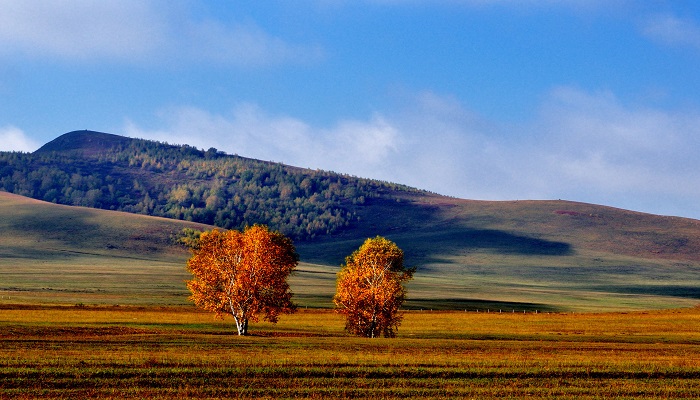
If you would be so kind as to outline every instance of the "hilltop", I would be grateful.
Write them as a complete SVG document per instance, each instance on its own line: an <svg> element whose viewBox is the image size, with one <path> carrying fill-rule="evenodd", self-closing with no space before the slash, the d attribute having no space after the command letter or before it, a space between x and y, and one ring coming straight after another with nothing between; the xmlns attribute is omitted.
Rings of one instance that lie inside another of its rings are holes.
<svg viewBox="0 0 700 400"><path fill-rule="evenodd" d="M40 147L34 154L41 154L60 153L66 155L72 154L76 156L97 156L108 151L113 148L123 148L129 146L133 139L117 135L107 133L85 130L81 131L75 131L64 134Z"/></svg>

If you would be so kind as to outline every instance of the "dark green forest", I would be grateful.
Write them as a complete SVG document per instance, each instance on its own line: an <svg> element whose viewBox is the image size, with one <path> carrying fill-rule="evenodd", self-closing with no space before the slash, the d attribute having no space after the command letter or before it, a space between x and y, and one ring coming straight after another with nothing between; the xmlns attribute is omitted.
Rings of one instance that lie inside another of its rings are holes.
<svg viewBox="0 0 700 400"><path fill-rule="evenodd" d="M357 222L357 209L373 198L390 198L397 192L418 191L406 186L323 171L304 169L227 154L212 148L205 151L186 145L176 145L89 131L76 131L63 135L33 153L0 152L0 190L54 203L146 214L209 224L228 229L239 229L256 223L265 224L297 240L302 240L337 233Z"/></svg>

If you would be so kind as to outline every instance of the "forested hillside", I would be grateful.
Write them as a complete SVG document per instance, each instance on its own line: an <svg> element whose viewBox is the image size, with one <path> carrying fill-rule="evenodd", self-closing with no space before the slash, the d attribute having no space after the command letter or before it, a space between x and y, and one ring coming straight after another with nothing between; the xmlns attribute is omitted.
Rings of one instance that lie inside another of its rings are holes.
<svg viewBox="0 0 700 400"><path fill-rule="evenodd" d="M328 172L303 169L226 154L213 148L205 151L186 145L174 145L90 131L74 131L61 136L33 153L0 152L0 190L55 203L131 212L210 224L225 228L239 228L257 223L263 223L296 239L307 239L339 232L351 226L357 221L359 208L370 198L390 198L398 192L417 192L409 187Z"/></svg>

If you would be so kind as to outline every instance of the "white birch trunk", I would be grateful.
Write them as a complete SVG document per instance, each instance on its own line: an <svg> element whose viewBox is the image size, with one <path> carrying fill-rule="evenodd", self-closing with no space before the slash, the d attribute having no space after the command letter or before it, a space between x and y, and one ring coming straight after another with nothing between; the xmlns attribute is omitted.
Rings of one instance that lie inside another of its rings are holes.
<svg viewBox="0 0 700 400"><path fill-rule="evenodd" d="M238 335L247 335L248 323L248 319L240 317L234 315L234 319L236 324L237 330Z"/></svg>

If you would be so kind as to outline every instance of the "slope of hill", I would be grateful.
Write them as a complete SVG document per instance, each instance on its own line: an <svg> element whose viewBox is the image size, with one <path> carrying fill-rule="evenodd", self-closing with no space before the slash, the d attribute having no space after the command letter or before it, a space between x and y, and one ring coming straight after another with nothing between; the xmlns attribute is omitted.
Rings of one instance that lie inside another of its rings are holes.
<svg viewBox="0 0 700 400"><path fill-rule="evenodd" d="M172 240L185 227L205 229L204 225L167 219L85 208L56 205L0 191L0 291L3 301L24 302L97 303L151 303L172 302L172 293L182 294L182 282L186 277L184 265L188 252Z"/></svg>
<svg viewBox="0 0 700 400"><path fill-rule="evenodd" d="M609 208L569 202L471 202L431 196L411 205L404 199L404 207L413 207L415 212L399 214L392 204L370 206L387 218L375 218L375 224L336 237L296 244L303 260L292 280L292 288L301 306L330 307L338 264L368 236L382 234L394 240L405 250L408 264L419 266L414 282L410 284L408 306L414 308L536 310L609 310L663 308L695 305L700 299L700 264L695 257L670 251L679 247L663 247L665 241L685 242L684 248L697 245L697 221L644 215ZM184 280L189 277L185 269L186 251L173 244L171 238L183 228L208 229L205 225L118 212L57 205L0 192L0 302L55 302L67 304L188 304ZM607 238L626 237L624 231L634 232L633 240L614 244L638 249L623 254L608 251ZM593 210L609 221L601 226L578 220L579 214ZM658 231L651 230L647 224L659 220L671 224ZM645 235L657 240L656 248L645 249L652 242ZM667 229L673 230L675 236L665 236ZM624 216L631 218L636 223L625 223Z"/></svg>
<svg viewBox="0 0 700 400"><path fill-rule="evenodd" d="M368 237L382 235L396 241L406 253L407 264L419 266L415 279L410 285L409 306L420 308L562 309L593 310L689 306L700 302L700 220L650 215L601 206L563 201L518 201L496 202L462 200L436 195L402 186L224 155L212 149L205 152L186 146L175 146L91 132L74 132L57 139L33 154L0 153L0 187L47 198L53 189L62 195L48 200L73 199L76 205L91 198L104 207L194 220L214 215L214 223L223 215L239 224L262 222L295 236L303 264L292 285L303 305L330 306L337 266ZM187 254L170 246L167 237L185 226L184 222L44 203L5 194L0 198L1 267L5 289L16 286L55 296L56 288L85 290L96 277L114 272L99 293L90 292L95 299L110 303L108 293L124 302L124 296L116 293L120 285L143 302L153 301L148 293L163 293L148 283L158 281L172 296L166 302L186 302L184 261ZM147 281L134 278L148 264ZM46 271L60 271L60 278Z"/></svg>
<svg viewBox="0 0 700 400"><path fill-rule="evenodd" d="M406 194L398 205L395 201L371 200L360 215L365 224L353 231L308 243L300 243L298 248L306 261L333 264L342 262L343 257L360 245L361 238L379 234L394 240L406 252L407 264L419 266L411 287L414 301L424 306L459 308L507 308L514 303L522 307L591 310L691 306L700 303L700 221L689 219L651 215L602 206L565 201L513 201L495 202L452 199L434 195Z"/></svg>
<svg viewBox="0 0 700 400"><path fill-rule="evenodd" d="M96 209L58 205L3 192L0 192L0 230L2 234L1 258L20 259L28 255L39 258L49 259L61 252L118 258L171 261L180 259L187 254L186 249L176 243L177 237L185 227L196 229L209 229L207 225L162 218L116 212L106 213Z"/></svg>
<svg viewBox="0 0 700 400"><path fill-rule="evenodd" d="M333 243L344 237L369 236L378 232L391 236L404 237L426 244L421 252L429 257L431 247L437 242L441 253L448 249L464 252L488 249L494 253L530 256L569 256L585 251L596 251L645 259L657 259L700 262L700 221L686 218L660 216L590 204L566 201L479 201L456 199L432 194L407 193L398 195L397 200L371 199L358 214L365 222L352 231L334 236ZM421 237L434 239L422 241Z"/></svg>

